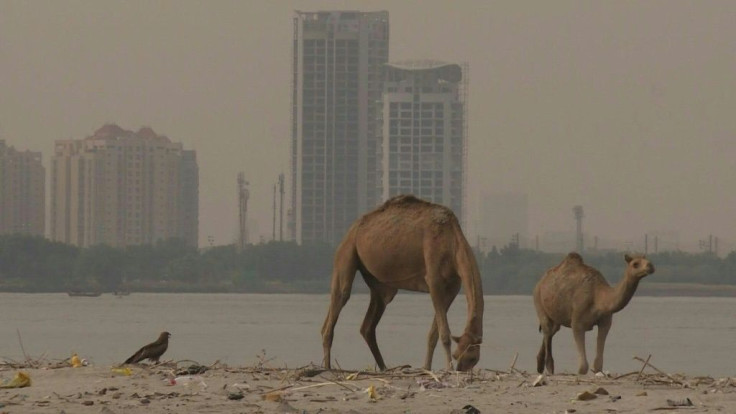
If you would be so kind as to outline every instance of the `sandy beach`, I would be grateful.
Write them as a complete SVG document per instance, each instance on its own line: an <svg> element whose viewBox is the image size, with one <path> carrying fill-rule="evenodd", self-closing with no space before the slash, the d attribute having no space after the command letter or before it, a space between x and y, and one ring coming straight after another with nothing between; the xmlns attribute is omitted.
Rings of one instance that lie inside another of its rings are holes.
<svg viewBox="0 0 736 414"><path fill-rule="evenodd" d="M409 367L395 368L387 372L325 371L313 366L296 369L283 369L267 366L229 367L216 364L198 375L182 371L195 368L192 364L167 362L157 366L130 366L130 371L104 366L62 367L58 364L35 368L15 368L8 364L0 368L0 377L7 382L21 370L31 377L31 386L23 388L0 389L0 412L7 413L359 413L636 413L660 410L736 413L736 378L691 377L657 372L648 366L644 371L603 376L566 374L546 376L542 385L533 386L539 375L511 369L507 371L475 370L472 374L440 371L431 372Z"/></svg>

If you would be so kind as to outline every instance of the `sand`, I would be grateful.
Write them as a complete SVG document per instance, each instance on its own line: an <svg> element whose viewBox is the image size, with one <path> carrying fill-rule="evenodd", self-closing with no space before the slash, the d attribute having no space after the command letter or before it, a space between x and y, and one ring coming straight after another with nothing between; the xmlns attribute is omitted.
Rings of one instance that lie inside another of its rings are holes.
<svg viewBox="0 0 736 414"><path fill-rule="evenodd" d="M387 373L334 371L325 372L315 366L289 370L262 366L246 367L229 367L216 365L200 375L180 375L177 382L172 384L177 364L171 362L156 366L132 366L130 375L116 373L108 366L21 368L0 364L0 377L5 380L12 379L17 371L27 372L32 382L30 388L0 389L0 413L13 413L273 413L474 413L473 407L481 413L638 413L656 410L670 410L692 412L736 412L736 378L692 377L660 374L648 368L640 378L636 371L623 376L613 374L603 377L590 374L581 376L569 374L546 376L546 385L532 386L538 374L515 371L476 370L473 375L436 371L431 374L421 369L407 367L394 369ZM595 398L584 401L575 398L586 391ZM191 363L179 363L178 367L187 367Z"/></svg>

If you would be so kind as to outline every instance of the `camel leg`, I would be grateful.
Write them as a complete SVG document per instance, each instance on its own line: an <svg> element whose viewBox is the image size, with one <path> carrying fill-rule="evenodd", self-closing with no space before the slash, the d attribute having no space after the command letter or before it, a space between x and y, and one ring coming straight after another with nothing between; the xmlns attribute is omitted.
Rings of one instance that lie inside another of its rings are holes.
<svg viewBox="0 0 736 414"><path fill-rule="evenodd" d="M573 334L579 356L579 366L578 373L582 375L588 373L588 365L585 346L585 336L586 330L578 326L573 326Z"/></svg>
<svg viewBox="0 0 736 414"><path fill-rule="evenodd" d="M612 316L609 315L609 317L605 318L599 322L598 326L597 339L597 344L596 355L593 366L593 371L597 373L602 371L603 363L603 357L604 349L606 338L611 327L612 323Z"/></svg>
<svg viewBox="0 0 736 414"><path fill-rule="evenodd" d="M355 254L341 254L337 253L331 283L331 300L327 315L322 328L323 346L323 351L324 355L323 364L326 369L331 369L331 348L333 341L334 329L340 313L350 297L352 285L357 269L357 258ZM339 251L351 246L340 245Z"/></svg>
<svg viewBox="0 0 736 414"><path fill-rule="evenodd" d="M544 372L545 365L546 361L546 333L543 338L542 343L540 347L540 349L537 355L537 372L540 373L540 374ZM554 372L550 372L551 375Z"/></svg>
<svg viewBox="0 0 736 414"><path fill-rule="evenodd" d="M550 321L547 321L540 325L543 333L543 340L537 356L537 369L538 373L542 374L546 365L548 374L554 374L554 360L552 356L552 337L560 330L560 326L555 324Z"/></svg>
<svg viewBox="0 0 736 414"><path fill-rule="evenodd" d="M446 357L446 370L453 370L451 348L451 339L449 325L447 318L447 310L454 297L445 293L446 291L446 287L439 284L435 283L430 285L430 294L435 311L435 322L437 326L440 341L445 351ZM435 280L431 277L428 277L429 280Z"/></svg>
<svg viewBox="0 0 736 414"><path fill-rule="evenodd" d="M428 340L427 353L425 359L424 369L431 370L432 361L434 352L438 339L438 334L437 321L435 316L432 321L431 327L428 336ZM460 289L461 284L458 282L452 290L454 290L454 294L450 298L449 302L447 305L446 312L448 311L453 301Z"/></svg>
<svg viewBox="0 0 736 414"><path fill-rule="evenodd" d="M392 300L397 292L397 289L378 284L377 282L369 282L369 277L365 277L371 291L371 298L369 307L360 329L361 334L367 343L380 370L383 371L387 369L377 344L376 335L376 328L384 312L386 307Z"/></svg>

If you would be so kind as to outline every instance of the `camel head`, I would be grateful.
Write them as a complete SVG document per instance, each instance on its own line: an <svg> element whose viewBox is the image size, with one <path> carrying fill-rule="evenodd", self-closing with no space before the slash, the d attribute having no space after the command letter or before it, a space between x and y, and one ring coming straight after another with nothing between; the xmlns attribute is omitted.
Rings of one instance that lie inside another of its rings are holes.
<svg viewBox="0 0 736 414"><path fill-rule="evenodd" d="M640 279L650 274L654 273L655 269L653 264L647 260L647 258L643 255L633 255L625 254L624 258L627 264L626 274Z"/></svg>
<svg viewBox="0 0 736 414"><path fill-rule="evenodd" d="M466 332L461 337L453 336L451 337L457 344L456 350L453 354L453 358L457 361L456 371L467 371L472 369L477 363L480 357L480 345L482 340Z"/></svg>

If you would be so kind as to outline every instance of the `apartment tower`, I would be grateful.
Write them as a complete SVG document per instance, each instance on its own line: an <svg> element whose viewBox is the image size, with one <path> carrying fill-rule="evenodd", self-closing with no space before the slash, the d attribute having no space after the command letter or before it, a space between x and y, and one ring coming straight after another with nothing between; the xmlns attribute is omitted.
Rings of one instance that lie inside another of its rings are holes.
<svg viewBox="0 0 736 414"><path fill-rule="evenodd" d="M444 205L452 209L462 223L465 216L464 211L467 130L465 119L465 92L467 88L467 66L434 61L409 61L385 64L383 92L379 117L381 148L381 192L383 200L401 194L413 194L423 199Z"/></svg>
<svg viewBox="0 0 736 414"><path fill-rule="evenodd" d="M299 243L306 241L322 241L334 244L340 241L353 221L380 201L378 167L380 162L377 156L379 146L376 121L378 102L381 98L383 66L388 60L389 22L388 12L329 11L313 12L296 11L294 19L292 100L291 206L288 219L291 237Z"/></svg>
<svg viewBox="0 0 736 414"><path fill-rule="evenodd" d="M198 244L198 170L195 152L184 150L182 144L172 142L169 138L156 134L151 128L142 128L136 132L125 130L116 125L110 124L99 128L92 136L79 140L60 140L55 142L55 153L51 162L51 193L50 236L54 240L85 247L98 244L105 244L115 247L153 243L170 238L181 238L194 247Z"/></svg>
<svg viewBox="0 0 736 414"><path fill-rule="evenodd" d="M17 151L14 147L6 145L5 140L0 140L0 234L22 234L43 236L45 229L45 170L42 164L42 152L24 151Z"/></svg>

